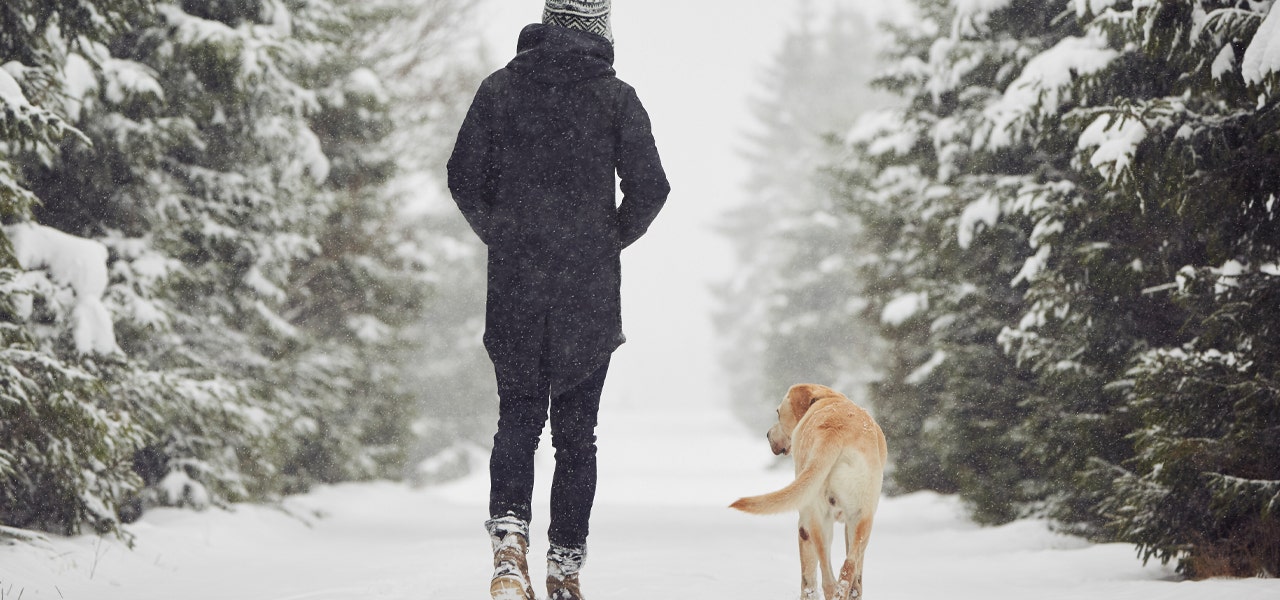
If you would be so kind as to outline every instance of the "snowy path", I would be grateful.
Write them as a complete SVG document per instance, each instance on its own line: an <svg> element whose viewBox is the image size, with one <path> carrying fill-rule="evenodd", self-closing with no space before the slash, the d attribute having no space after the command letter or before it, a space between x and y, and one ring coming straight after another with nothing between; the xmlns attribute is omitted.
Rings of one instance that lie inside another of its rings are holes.
<svg viewBox="0 0 1280 600"><path fill-rule="evenodd" d="M489 551L482 527L486 481L473 478L441 488L420 491L385 483L330 487L285 502L286 510L246 505L233 513L157 510L131 528L138 538L132 551L113 541L94 538L54 539L39 546L0 546L0 600L64 598L70 600L336 600L485 599ZM798 575L793 516L753 517L722 508L739 495L765 491L786 481L787 472L765 469L772 461L764 444L714 412L688 414L676 425L658 420L655 414L624 410L606 411L601 428L601 487L584 584L591 600L691 599L795 600ZM954 499L919 494L883 502L868 557L866 591L873 600L916 599L1189 599L1274 600L1280 597L1280 580L1174 582L1168 569L1141 566L1128 545L1099 546L1052 534L1039 522L1021 522L998 528L978 528L961 519ZM534 577L543 575L545 512L535 516ZM696 432L711 432L698 442Z"/></svg>

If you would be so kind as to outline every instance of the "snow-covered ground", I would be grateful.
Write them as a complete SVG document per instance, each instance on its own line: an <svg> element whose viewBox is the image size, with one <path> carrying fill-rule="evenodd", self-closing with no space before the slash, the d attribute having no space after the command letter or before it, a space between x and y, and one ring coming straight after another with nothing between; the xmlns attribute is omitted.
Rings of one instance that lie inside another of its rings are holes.
<svg viewBox="0 0 1280 600"><path fill-rule="evenodd" d="M89 536L0 547L0 599L137 600L418 600L485 599L490 557L483 528L487 483L482 476L418 491L392 483L340 485L289 499L280 507L240 506L234 512L154 510L128 529L136 536L132 551L114 539ZM792 600L798 597L798 563L794 516L756 517L724 508L740 495L768 491L788 480L788 469L774 469L763 434L748 433L718 410L687 408L682 412L606 405L600 431L602 474L584 586L591 600L690 599ZM883 501L867 559L866 592L873 600L944 598L949 600L1104 599L1190 599L1273 600L1280 597L1280 580L1222 580L1180 583L1167 568L1140 565L1129 545L1095 545L1049 532L1042 522L1029 521L983 529L965 521L954 498L917 494ZM532 562L535 579L543 576L546 485L540 485ZM541 473L549 473L549 456L540 457Z"/></svg>

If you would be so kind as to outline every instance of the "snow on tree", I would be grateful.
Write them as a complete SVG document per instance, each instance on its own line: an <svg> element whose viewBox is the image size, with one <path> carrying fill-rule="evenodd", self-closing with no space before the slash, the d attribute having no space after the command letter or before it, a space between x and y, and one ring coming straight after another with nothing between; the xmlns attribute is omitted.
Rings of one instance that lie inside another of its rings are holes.
<svg viewBox="0 0 1280 600"><path fill-rule="evenodd" d="M306 414L315 431L304 440L305 451L286 465L285 471L326 481L403 476L429 444L458 442L461 436L439 431L457 423L466 411L441 411L440 406L459 402L473 407L478 397L460 397L459 390L422 385L423 364L454 362L440 357L456 353L450 322L438 317L445 277L452 288L466 277L441 274L444 252L433 247L453 235L446 227L408 212L401 182L437 165L451 148L436 141L451 138L457 126L451 115L468 102L464 77L473 66L454 57L459 39L467 34L468 3L409 0L340 3L349 18L338 51L329 53L308 76L317 78L319 109L309 120L332 167L324 190L334 196L335 207L318 230L319 252L299 267L299 289L286 310L290 320L318 342L299 357L298 380L323 389L304 401L311 407ZM477 280L460 290L472 293L483 284ZM488 379L487 354L479 353L486 366L479 376Z"/></svg>
<svg viewBox="0 0 1280 600"><path fill-rule="evenodd" d="M843 220L830 199L833 182L822 177L824 153L833 135L859 114L886 101L868 86L874 67L874 32L863 15L851 9L833 9L830 15L819 14L807 4L801 8L800 25L787 35L780 53L763 77L769 94L755 100L753 111L759 126L749 134L748 159L754 166L742 206L728 215L722 232L736 245L742 267L717 291L722 307L717 316L717 327L727 341L722 359L728 370L737 374L732 395L736 413L747 423L766 428L778 396L798 381L823 381L858 398L872 376L872 364L862 359L873 352L858 349L860 324L852 317L863 308L856 301L856 282L846 275L856 266L849 257L853 223ZM848 56L862 56L862 60L849 62Z"/></svg>
<svg viewBox="0 0 1280 600"><path fill-rule="evenodd" d="M46 478L18 448L42 448L19 437L39 430L5 427L49 418L31 404L19 418L0 420L0 477L28 476L0 508L0 522L73 531L83 523L110 530L118 512L130 519L149 503L201 507L301 490L313 482L402 476L417 442L413 425L425 400L408 380L417 368L403 357L422 345L416 315L430 295L427 232L398 216L393 181L406 147L390 144L391 134L423 130L395 118L429 105L433 127L458 99L446 92L458 76L441 40L457 34L447 19L428 22L405 14L444 16L468 6L468 0L360 2L332 1L159 2L58 0L67 14L35 13L50 7L22 0L0 12L22 26L0 36L8 56L22 59L3 66L0 174L6 223L34 216L48 228L10 230L61 233L60 253L85 244L108 263L89 293L72 292L54 265L46 278L4 269L4 315L17 325L8 338L46 353L36 362L66 370L14 395L59 394L105 424L85 426L56 473ZM392 58L369 49L392 31L421 44L416 68L393 76L419 76L416 98L382 82ZM62 314L88 296L101 297L110 316L90 305L94 328L68 326ZM84 342L108 351L105 332L111 324L121 353L77 355L71 330L98 332ZM60 521L27 508L49 493L93 503L92 510L50 504ZM91 459L101 476L87 483L66 474ZM96 495L68 486L92 483L111 492Z"/></svg>
<svg viewBox="0 0 1280 600"><path fill-rule="evenodd" d="M54 280L70 288L74 297L69 303L72 334L76 351L82 354L113 355L121 352L116 342L111 314L101 300L107 285L107 249L101 243L72 236L48 227L27 223L4 227L4 233L13 245L15 257L21 267L28 272L46 268ZM29 314L32 309L28 303L18 312ZM30 301L30 297L18 299Z"/></svg>
<svg viewBox="0 0 1280 600"><path fill-rule="evenodd" d="M1128 358L1128 371L1112 385L1125 391L1124 409L1135 419L1130 436L1136 456L1098 471L1112 486L1097 507L1109 532L1138 545L1143 557L1176 562L1180 571L1194 577L1280 573L1280 468L1265 456L1275 456L1280 398L1277 393L1272 325L1277 314L1280 280L1273 266L1280 257L1280 228L1275 219L1275 196L1280 187L1280 150L1275 122L1275 9L1265 3L1200 1L1179 3L1116 5L1086 21L1090 28L1106 33L1127 55L1113 71L1081 85L1109 90L1120 101L1079 113L1078 123L1094 123L1082 135L1082 153L1073 166L1084 176L1101 176L1101 185L1082 176L1111 220L1140 226L1141 236L1121 228L1089 232L1089 244L1126 248L1128 293L1110 303L1136 316L1155 309L1145 323L1143 343ZM1105 117L1115 160L1106 155L1084 141ZM1059 237L1069 240L1090 228L1067 223ZM1220 60L1229 48L1233 57L1244 48L1242 62Z"/></svg>
<svg viewBox="0 0 1280 600"><path fill-rule="evenodd" d="M1025 152L1022 131L1030 122L1021 98L1040 95L1067 71L1046 61L1032 71L1054 75L1019 79L1018 68L1071 33L1054 27L1054 8L1029 2L920 2L920 21L894 29L893 63L879 83L906 96L906 109L871 115L852 126L838 170L843 181L841 207L861 225L856 247L863 298L879 326L878 336L887 342L882 379L873 387L871 401L897 449L890 487L898 492L925 489L960 492L980 521L1003 522L1027 512L1036 487L1033 465L1021 457L1028 444L1020 428L1034 377L994 343L1002 329L1021 310L1021 290L1010 286L1027 255L1024 221L1014 210L1017 191L1040 168L1039 157Z"/></svg>
<svg viewBox="0 0 1280 600"><path fill-rule="evenodd" d="M1274 92L1277 73L1280 73L1280 11L1275 11L1274 3L1246 48L1241 64L1241 73L1246 84L1263 86L1268 94Z"/></svg>
<svg viewBox="0 0 1280 600"><path fill-rule="evenodd" d="M490 360L482 343L483 315L474 302L485 286L485 250L456 209L444 183L445 165L465 112L482 78L488 74L480 60L487 52L476 29L476 3L450 0L380 0L368 3L365 15L371 36L366 51L386 94L392 98L389 115L392 126L382 150L395 159L395 174L386 190L394 210L386 214L398 224L396 260L415 265L427 290L420 311L404 311L397 317L412 319L396 331L402 351L394 355L402 366L400 383L416 404L417 416L409 421L417 441L409 451L410 465L432 458L455 457L450 460L433 460L427 473L414 469L413 477L430 479L460 475L485 465L472 460L468 449L489 444L497 411L497 393ZM390 15L396 17L397 27L385 27Z"/></svg>
<svg viewBox="0 0 1280 600"><path fill-rule="evenodd" d="M126 13L143 7L132 0L63 0L51 2L13 1L0 10L0 56L9 61L0 66L0 217L6 225L0 237L0 382L0 524L74 533L87 525L100 532L114 531L119 521L117 512L142 485L132 468L133 452L144 444L147 434L129 415L112 407L109 387L98 368L98 352L110 355L100 359L114 363L118 351L101 297L105 283L105 253L100 245L28 222L41 199L30 187L21 169L29 156L48 161L60 140L82 145L88 139L57 110L58 99L70 88L59 75L66 63L66 40L87 44L106 38L123 25Z"/></svg>
<svg viewBox="0 0 1280 600"><path fill-rule="evenodd" d="M956 489L982 519L1001 520L1030 510L1055 516L1065 528L1137 544L1143 557L1174 561L1189 575L1276 573L1277 472L1258 457L1274 455L1276 400L1268 325L1275 317L1277 151L1271 3L1197 0L1174 2L1107 0L984 2L919 1L924 19L915 29L901 28L894 52L899 58L882 82L909 97L909 109L854 128L842 168L848 209L862 228L862 290L889 347L885 376L871 396L898 450L893 478L898 489Z"/></svg>
<svg viewBox="0 0 1280 600"><path fill-rule="evenodd" d="M296 265L318 251L315 227L331 207L331 197L319 191L331 167L306 119L317 107L316 92L297 81L322 48L319 28L342 16L329 3L258 4L188 3L158 3L153 13L133 15L129 32L105 43L80 46L78 54L97 68L97 80L78 100L83 129L94 141L93 147L67 147L48 165L31 165L26 173L45 203L36 215L44 222L102 240L114 255L107 301L123 319L117 329L124 352L154 373L136 372L138 391L125 395L127 408L157 435L141 453L140 472L148 485L145 502L218 503L272 494L279 489L273 478L298 437L287 434L303 408L288 395L296 387L275 378L286 370L291 351L305 341L283 312L292 288L290 277ZM180 477L189 492L176 495L161 485ZM155 402L145 392L161 395Z"/></svg>

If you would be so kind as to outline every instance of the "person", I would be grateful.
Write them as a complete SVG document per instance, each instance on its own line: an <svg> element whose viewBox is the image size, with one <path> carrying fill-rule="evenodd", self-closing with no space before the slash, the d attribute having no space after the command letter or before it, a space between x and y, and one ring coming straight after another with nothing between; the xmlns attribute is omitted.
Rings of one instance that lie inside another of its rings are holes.
<svg viewBox="0 0 1280 600"><path fill-rule="evenodd" d="M670 190L653 137L650 120L633 87L615 77L609 0L546 0L542 23L527 25L520 33L516 57L482 82L461 128L448 167L449 188L460 211L488 249L488 287L484 343L494 365L499 397L499 419L490 461L490 518L485 524L492 541L495 571L490 586L493 599L535 600L527 565L535 451L549 414L555 451L546 586L550 600L581 600L579 573L586 558L589 522L596 489L596 426L601 394L612 353L623 341L620 293L620 252L643 236L663 206Z"/></svg>

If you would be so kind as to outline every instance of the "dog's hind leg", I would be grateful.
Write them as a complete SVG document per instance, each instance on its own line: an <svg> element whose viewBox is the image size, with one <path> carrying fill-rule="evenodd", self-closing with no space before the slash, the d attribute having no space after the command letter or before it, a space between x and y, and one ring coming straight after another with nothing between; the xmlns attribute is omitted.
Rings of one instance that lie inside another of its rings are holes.
<svg viewBox="0 0 1280 600"><path fill-rule="evenodd" d="M834 600L858 600L862 598L863 588L862 576L865 553L868 545L872 522L872 517L868 516L853 523L846 523L846 559L841 569L840 578Z"/></svg>
<svg viewBox="0 0 1280 600"><path fill-rule="evenodd" d="M801 514L801 529L800 533L801 543L802 585L803 589L812 591L802 591L802 595L806 600L810 597L803 594L811 594L813 598L831 599L836 587L836 581L831 565L831 545L833 538L833 519L828 510L804 510ZM819 597L818 588L822 592Z"/></svg>
<svg viewBox="0 0 1280 600"><path fill-rule="evenodd" d="M828 543L829 535L824 536L821 520L805 512L801 512L798 535L801 569L801 600L820 600L830 597L826 590L818 587L825 582L819 579L819 564L824 572L830 572L827 554L824 550L824 543Z"/></svg>
<svg viewBox="0 0 1280 600"><path fill-rule="evenodd" d="M832 559L831 550L833 538L833 528L834 516L831 511L824 510L820 516L822 531L819 548L820 556L820 565L822 570L824 595L828 600L832 599L835 592L837 581L832 570Z"/></svg>

